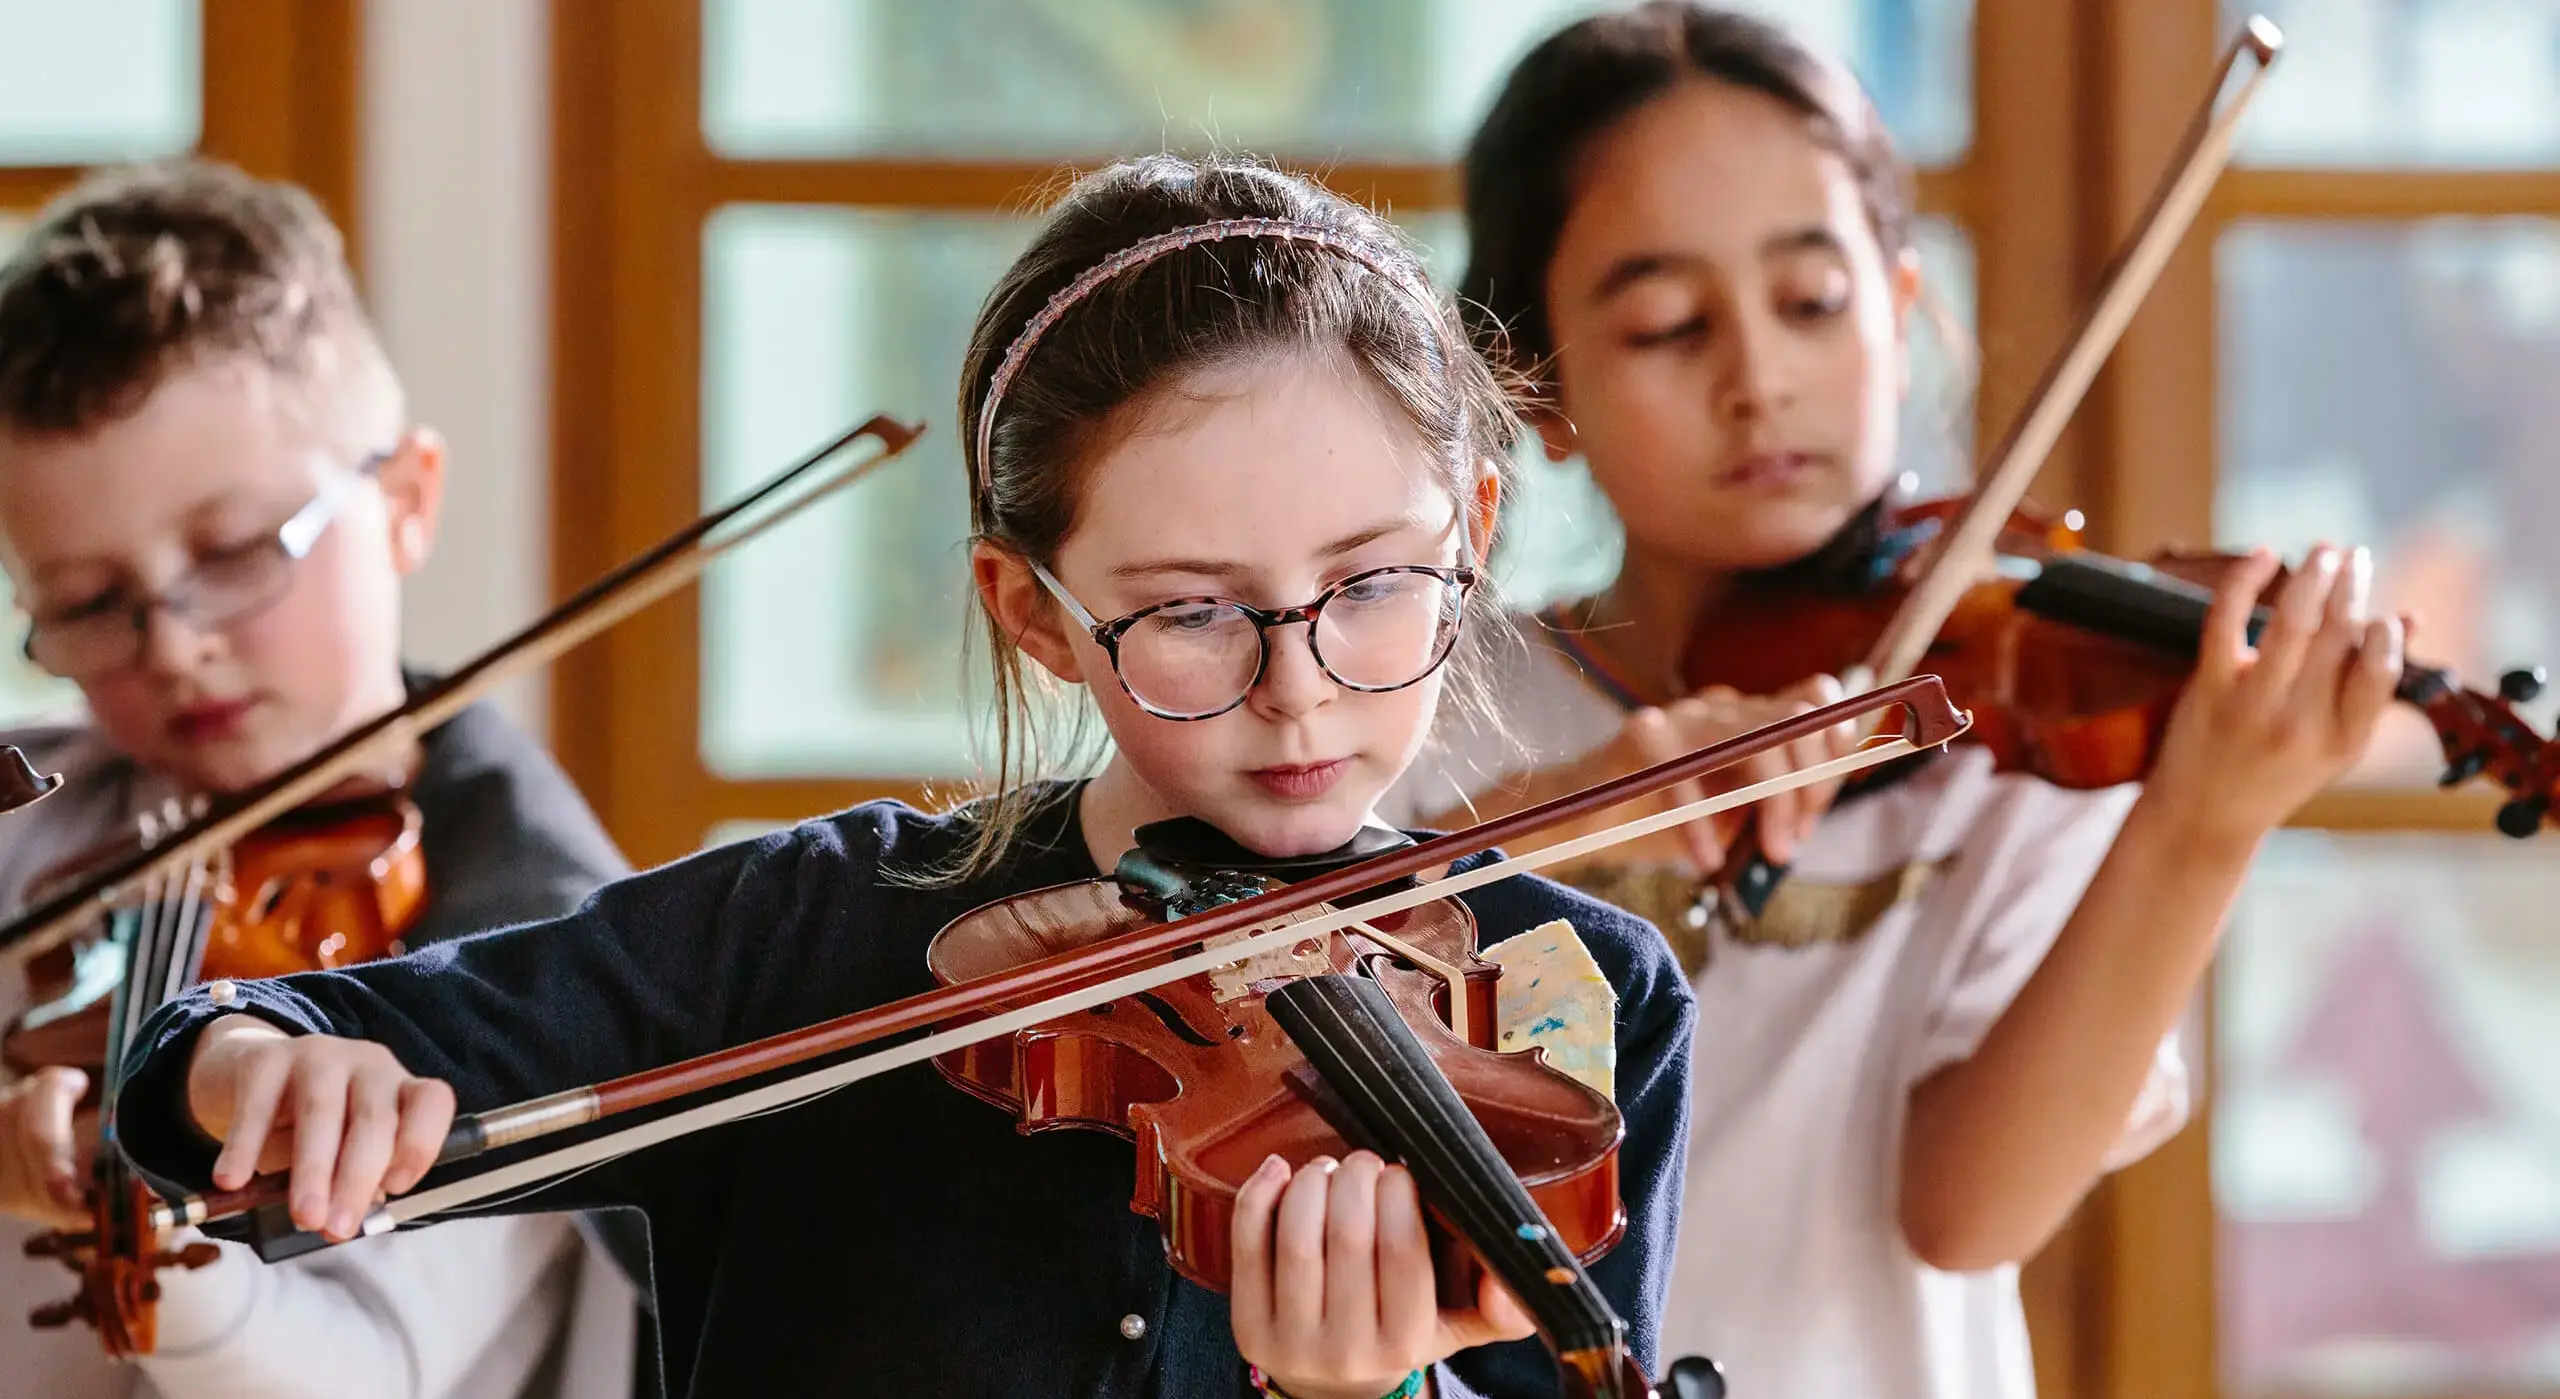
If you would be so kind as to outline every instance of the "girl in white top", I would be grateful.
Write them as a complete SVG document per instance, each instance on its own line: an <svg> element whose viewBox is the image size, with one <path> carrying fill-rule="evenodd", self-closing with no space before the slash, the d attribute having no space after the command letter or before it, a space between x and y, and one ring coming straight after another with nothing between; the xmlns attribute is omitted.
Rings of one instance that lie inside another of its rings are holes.
<svg viewBox="0 0 2560 1399"><path fill-rule="evenodd" d="M2147 1152L2185 1120L2186 1090L2173 1036L2258 841L2362 751L2400 668L2401 623L2366 617L2367 557L2320 550L2287 586L2257 649L2245 642L2244 608L2277 567L2262 554L2219 600L2200 664L2145 788L2075 793L1993 770L1980 749L1959 749L1827 813L1833 791L1764 803L1753 815L1770 857L1793 872L1763 916L1731 930L1682 917L1739 828L1701 824L1607 853L1572 877L1654 918L1690 964L1699 1001L1689 1167L1664 1347L1720 1357L1738 1394L1794 1399L2025 1396L2034 1388L2015 1275L2099 1175ZM1838 694L1827 677L1774 697L1682 692L1679 659L1699 617L1744 574L1854 553L1892 474L1918 265L1910 243L1909 178L1853 78L1765 23L1675 1L1587 19L1548 39L1514 71L1467 157L1468 302L1482 334L1545 393L1542 433L1554 458L1580 453L1626 527L1622 573L1602 595L1539 615L1497 686L1511 734L1460 721L1407 773L1391 820L1460 827L1670 756ZM1837 734L1761 766L1818 759L1847 743Z"/></svg>

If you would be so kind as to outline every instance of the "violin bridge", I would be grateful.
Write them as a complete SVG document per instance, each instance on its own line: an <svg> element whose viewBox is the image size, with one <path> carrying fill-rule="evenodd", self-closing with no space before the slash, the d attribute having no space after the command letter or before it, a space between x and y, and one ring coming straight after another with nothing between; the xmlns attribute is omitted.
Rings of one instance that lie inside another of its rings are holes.
<svg viewBox="0 0 2560 1399"><path fill-rule="evenodd" d="M1364 920L1351 925L1359 932L1443 982L1447 992L1450 1027L1457 1040L1469 1041L1470 1025L1467 992L1462 972L1459 968L1385 932Z"/></svg>
<svg viewBox="0 0 2560 1399"><path fill-rule="evenodd" d="M1270 948L1209 972L1215 1001L1224 1004L1256 993L1268 981L1322 975L1333 971L1333 933L1313 934L1282 947ZM1270 925L1204 940L1204 951L1231 945L1267 930ZM1331 911L1328 906L1320 905L1285 918L1280 923L1308 921Z"/></svg>

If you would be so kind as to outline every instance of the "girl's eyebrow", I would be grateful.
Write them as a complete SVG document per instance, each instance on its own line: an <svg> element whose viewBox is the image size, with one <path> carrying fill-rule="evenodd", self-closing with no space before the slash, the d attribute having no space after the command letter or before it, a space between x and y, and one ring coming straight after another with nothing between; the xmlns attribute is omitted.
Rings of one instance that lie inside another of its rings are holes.
<svg viewBox="0 0 2560 1399"><path fill-rule="evenodd" d="M1651 277L1696 271L1707 266L1707 260L1693 253L1666 251L1634 253L1614 261L1586 298L1592 304L1604 303L1624 290ZM1771 235L1760 243L1758 251L1762 258L1773 258L1805 251L1844 252L1840 238L1826 225L1809 225Z"/></svg>
<svg viewBox="0 0 2560 1399"><path fill-rule="evenodd" d="M1107 574L1116 580L1135 580L1170 574L1191 575L1231 582L1249 578L1258 570L1236 561L1176 557L1132 562L1112 567ZM1344 536L1320 548L1317 556L1328 559L1345 556L1390 535L1423 526L1417 518L1405 517L1373 524Z"/></svg>

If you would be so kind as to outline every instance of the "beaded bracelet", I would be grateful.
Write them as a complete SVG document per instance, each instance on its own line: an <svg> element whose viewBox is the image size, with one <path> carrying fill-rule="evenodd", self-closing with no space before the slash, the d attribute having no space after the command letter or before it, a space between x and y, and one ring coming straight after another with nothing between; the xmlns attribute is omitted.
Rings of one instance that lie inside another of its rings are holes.
<svg viewBox="0 0 2560 1399"><path fill-rule="evenodd" d="M1423 1392L1425 1370L1415 1369L1396 1388L1381 1395L1378 1399L1419 1399ZM1250 1378L1256 1392L1271 1399L1291 1399L1287 1392L1278 1387L1258 1366L1250 1366Z"/></svg>

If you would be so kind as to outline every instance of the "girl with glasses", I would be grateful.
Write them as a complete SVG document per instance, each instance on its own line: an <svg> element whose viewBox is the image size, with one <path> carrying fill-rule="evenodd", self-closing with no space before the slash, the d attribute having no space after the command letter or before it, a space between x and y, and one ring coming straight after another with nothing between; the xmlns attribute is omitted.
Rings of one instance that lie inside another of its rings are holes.
<svg viewBox="0 0 2560 1399"><path fill-rule="evenodd" d="M988 299L974 333L959 397L975 529L971 563L1000 720L994 792L953 812L875 802L613 884L571 916L385 964L191 994L152 1021L121 1110L137 1158L191 1189L289 1166L296 1223L347 1237L377 1196L417 1184L452 1115L667 1063L929 989L927 942L954 917L995 899L1110 872L1149 824L1190 817L1260 857L1319 857L1359 838L1432 722L1471 682L1490 615L1477 565L1490 545L1514 423L1504 399L1390 224L1306 182L1256 165L1161 157L1114 167L1078 182ZM1236 1202L1233 1292L1218 1296L1173 1274L1155 1222L1133 1212L1130 1145L1092 1132L1036 1132L919 1067L880 1076L809 1104L614 1161L535 1197L547 1205L632 1204L649 1215L671 1387L677 1393L1268 1394L1320 1399L1554 1393L1554 1364L1498 1286L1442 1311L1411 1177L1371 1155L1265 1162ZM1592 1268L1649 1370L1679 1175L1691 999L1660 939L1634 918L1544 881L1520 877L1465 895L1486 944L1567 919L1606 978L1596 1058L1614 1065L1625 1233ZM1050 776L1077 735L1047 728L1056 687L1081 687L1112 748L1088 781Z"/></svg>

